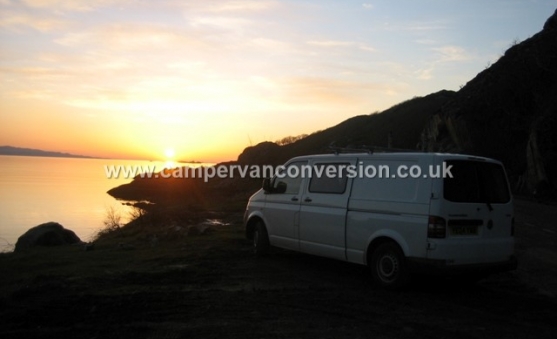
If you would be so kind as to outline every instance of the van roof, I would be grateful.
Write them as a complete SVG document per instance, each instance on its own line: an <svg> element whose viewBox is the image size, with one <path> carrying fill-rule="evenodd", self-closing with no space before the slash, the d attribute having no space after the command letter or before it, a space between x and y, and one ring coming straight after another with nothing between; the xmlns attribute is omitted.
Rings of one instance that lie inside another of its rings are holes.
<svg viewBox="0 0 557 339"><path fill-rule="evenodd" d="M389 159L412 158L438 158L456 160L472 160L477 161L500 162L496 160L484 157L463 154L447 153L410 152L380 152L374 153L361 152L357 153L345 153L323 154L306 155L293 158L290 160L299 160L320 159L327 160L348 158L352 158L356 157L362 159L385 158Z"/></svg>

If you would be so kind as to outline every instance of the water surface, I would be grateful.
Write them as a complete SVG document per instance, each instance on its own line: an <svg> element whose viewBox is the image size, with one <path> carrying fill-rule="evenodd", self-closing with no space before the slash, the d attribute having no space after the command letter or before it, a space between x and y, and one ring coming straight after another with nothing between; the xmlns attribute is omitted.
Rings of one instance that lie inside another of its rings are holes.
<svg viewBox="0 0 557 339"><path fill-rule="evenodd" d="M15 243L18 237L32 227L45 222L54 221L73 231L84 241L88 241L102 228L108 209L115 208L125 219L129 214L130 207L123 205L106 193L109 189L132 181L124 177L108 179L105 173L105 165L144 166L155 166L162 169L165 163L131 160L83 159L16 156L0 156L0 251L9 250Z"/></svg>

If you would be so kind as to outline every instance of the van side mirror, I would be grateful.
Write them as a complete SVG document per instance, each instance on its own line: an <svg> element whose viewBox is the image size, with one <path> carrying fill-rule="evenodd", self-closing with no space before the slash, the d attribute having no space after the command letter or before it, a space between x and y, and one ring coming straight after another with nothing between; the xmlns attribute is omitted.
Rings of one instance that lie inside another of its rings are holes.
<svg viewBox="0 0 557 339"><path fill-rule="evenodd" d="M277 183L276 187L273 187L272 183L272 179L265 178L263 181L262 189L263 189L265 193L277 193L282 194L280 193L285 193L287 188L287 184L283 182L282 181Z"/></svg>
<svg viewBox="0 0 557 339"><path fill-rule="evenodd" d="M263 181L262 188L263 189L265 193L272 193L271 179L267 178L266 177Z"/></svg>
<svg viewBox="0 0 557 339"><path fill-rule="evenodd" d="M282 182L278 182L277 186L274 189L274 193L281 193L279 194L285 193L287 188L287 184L281 181Z"/></svg>

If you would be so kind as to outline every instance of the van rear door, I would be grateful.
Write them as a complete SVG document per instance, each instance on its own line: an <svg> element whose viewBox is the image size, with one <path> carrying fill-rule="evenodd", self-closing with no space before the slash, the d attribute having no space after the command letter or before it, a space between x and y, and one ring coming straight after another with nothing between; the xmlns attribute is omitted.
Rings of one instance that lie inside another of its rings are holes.
<svg viewBox="0 0 557 339"><path fill-rule="evenodd" d="M440 202L440 211L433 214L439 215L446 220L446 238L442 241L437 242L439 249L427 252L431 256L445 258L448 264L473 264L490 263L508 260L514 251L514 240L512 232L513 204L504 168L501 164L481 159L450 159L445 161L452 177L443 178L442 198Z"/></svg>

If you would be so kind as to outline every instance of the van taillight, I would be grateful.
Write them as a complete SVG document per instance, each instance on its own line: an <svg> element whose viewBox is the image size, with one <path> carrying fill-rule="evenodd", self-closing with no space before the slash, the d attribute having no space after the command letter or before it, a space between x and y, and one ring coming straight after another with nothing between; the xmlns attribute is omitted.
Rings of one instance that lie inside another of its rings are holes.
<svg viewBox="0 0 557 339"><path fill-rule="evenodd" d="M442 218L437 216L429 216L428 231L428 238L445 238L446 236L446 223L445 219Z"/></svg>

